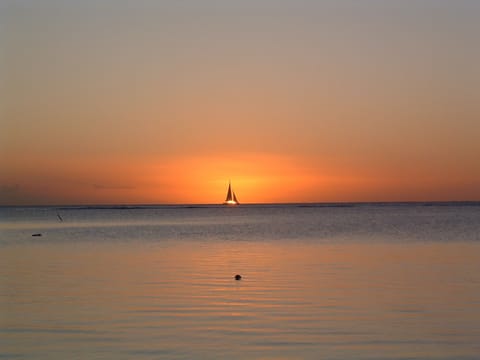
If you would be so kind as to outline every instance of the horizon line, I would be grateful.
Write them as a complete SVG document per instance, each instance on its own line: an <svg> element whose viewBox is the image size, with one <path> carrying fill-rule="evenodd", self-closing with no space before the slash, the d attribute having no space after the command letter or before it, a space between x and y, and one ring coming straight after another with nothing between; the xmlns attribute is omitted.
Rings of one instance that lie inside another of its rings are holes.
<svg viewBox="0 0 480 360"><path fill-rule="evenodd" d="M251 205L313 205L358 204L436 204L459 203L480 203L480 199L478 200L426 200L384 201L354 201L304 202L256 202L239 204L238 206ZM0 204L0 207L107 207L105 206L114 207L141 207L166 206L164 207L173 206L224 206L223 203L83 203L76 203L78 204L71 203L69 204Z"/></svg>

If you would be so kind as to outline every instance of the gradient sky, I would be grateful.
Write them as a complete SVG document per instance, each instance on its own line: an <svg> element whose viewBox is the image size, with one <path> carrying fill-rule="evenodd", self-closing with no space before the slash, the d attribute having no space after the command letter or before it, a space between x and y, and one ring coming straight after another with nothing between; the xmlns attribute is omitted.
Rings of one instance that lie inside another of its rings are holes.
<svg viewBox="0 0 480 360"><path fill-rule="evenodd" d="M164 1L142 0L84 0L80 1L5 0L0 3L0 204L171 203L221 203L230 178L241 202L274 202L480 200L480 1L474 0L241 0L184 0Z"/></svg>

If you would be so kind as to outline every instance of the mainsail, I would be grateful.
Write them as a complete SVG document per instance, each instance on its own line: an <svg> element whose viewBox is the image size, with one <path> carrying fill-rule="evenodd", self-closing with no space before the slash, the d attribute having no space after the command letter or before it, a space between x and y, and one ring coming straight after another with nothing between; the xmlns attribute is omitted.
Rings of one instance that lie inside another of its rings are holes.
<svg viewBox="0 0 480 360"><path fill-rule="evenodd" d="M231 187L231 186L230 182L229 185L226 198L225 201L226 202L232 201L233 199Z"/></svg>

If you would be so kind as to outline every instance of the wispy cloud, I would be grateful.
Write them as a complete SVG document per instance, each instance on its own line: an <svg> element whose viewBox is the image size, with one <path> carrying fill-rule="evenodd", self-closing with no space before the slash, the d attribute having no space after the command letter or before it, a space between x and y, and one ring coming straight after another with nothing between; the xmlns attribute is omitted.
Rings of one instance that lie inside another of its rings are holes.
<svg viewBox="0 0 480 360"><path fill-rule="evenodd" d="M19 192L20 188L21 187L17 184L0 184L0 194L4 196L9 195L15 194Z"/></svg>
<svg viewBox="0 0 480 360"><path fill-rule="evenodd" d="M92 184L93 188L99 190L134 190L135 188L134 186L122 185L117 185L99 184Z"/></svg>

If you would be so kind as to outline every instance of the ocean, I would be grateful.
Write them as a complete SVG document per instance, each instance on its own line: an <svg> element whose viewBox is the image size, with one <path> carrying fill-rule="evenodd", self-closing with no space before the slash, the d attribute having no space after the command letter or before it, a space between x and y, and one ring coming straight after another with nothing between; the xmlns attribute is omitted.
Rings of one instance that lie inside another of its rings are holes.
<svg viewBox="0 0 480 360"><path fill-rule="evenodd" d="M94 206L0 207L0 359L393 359L480 359L480 202L461 203L288 204L284 205L196 206ZM236 274L242 275L241 281L233 279Z"/></svg>

